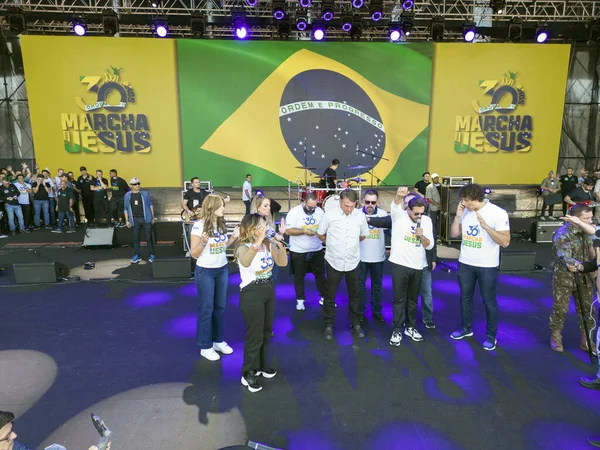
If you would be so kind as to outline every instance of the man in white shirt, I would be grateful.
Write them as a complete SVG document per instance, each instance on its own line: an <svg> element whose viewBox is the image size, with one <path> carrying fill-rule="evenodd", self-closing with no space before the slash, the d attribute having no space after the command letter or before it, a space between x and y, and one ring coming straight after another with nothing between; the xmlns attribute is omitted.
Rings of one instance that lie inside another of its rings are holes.
<svg viewBox="0 0 600 450"><path fill-rule="evenodd" d="M439 235L438 227L441 204L441 198L439 190L440 185L439 180L439 175L436 173L432 173L431 178L432 182L426 187L426 198L429 204L429 209L428 214L431 219L432 223L434 238L435 238Z"/></svg>
<svg viewBox="0 0 600 450"><path fill-rule="evenodd" d="M361 322L365 321L366 303L366 279L370 272L371 279L371 307L374 320L383 322L381 297L382 299L382 286L383 268L386 257L385 240L384 229L368 224L369 233L365 240L360 243L360 254L361 258L360 267L360 299L359 310ZM387 217L389 214L378 206L378 190L372 189L365 192L363 198L364 206L362 210L367 218L378 217Z"/></svg>
<svg viewBox="0 0 600 450"><path fill-rule="evenodd" d="M305 310L305 276L308 271L313 273L321 299L319 303L323 304L327 289L325 277L325 264L323 246L316 233L324 213L318 205L315 193L308 193L303 202L290 210L286 217L286 229L285 234L289 235L290 251L290 256L294 277L294 285L297 301L296 310Z"/></svg>
<svg viewBox="0 0 600 450"><path fill-rule="evenodd" d="M392 277L394 297L393 304L393 330L389 345L400 346L402 338L402 328L406 326L404 333L414 341L418 342L424 339L415 327L416 323L416 313L423 268L427 266L426 250L432 249L434 244L431 219L425 215L426 203L421 197L415 197L409 201L405 210L404 207L404 197L409 193L407 187L399 187L391 205L392 229L391 251L389 259L392 264Z"/></svg>
<svg viewBox="0 0 600 450"><path fill-rule="evenodd" d="M50 191L48 192L49 202L50 225L54 226L56 219L56 215L55 211L56 207L55 195L56 191L56 187L50 173L47 168L42 171L44 178L44 182L47 186L50 185Z"/></svg>
<svg viewBox="0 0 600 450"><path fill-rule="evenodd" d="M242 189L242 199L245 205L246 209L245 215L250 214L250 209L252 198L253 198L252 193L252 186L251 184L252 178L251 174L247 174Z"/></svg>
<svg viewBox="0 0 600 450"><path fill-rule="evenodd" d="M509 219L506 211L486 200L483 188L477 184L469 184L462 187L459 192L461 200L457 208L456 214L451 227L451 234L453 238L462 236L458 275L461 294L461 328L450 335L453 340L473 336L472 325L472 317L473 299L476 283L478 283L485 307L486 313L486 338L483 344L484 350L490 351L495 349L498 324L498 308L496 296L496 289L500 252L500 247L506 248L510 243L510 232Z"/></svg>
<svg viewBox="0 0 600 450"><path fill-rule="evenodd" d="M352 334L360 338L364 338L365 334L360 325L359 305L360 251L360 242L364 240L369 233L365 216L362 211L356 208L358 196L355 190L345 189L340 194L340 207L327 212L323 217L317 231L319 238L326 243L327 249L325 256L327 275L327 294L324 302L325 322L324 339L333 340L333 325L336 312L335 297L339 284L344 276L348 288L349 304L349 313Z"/></svg>
<svg viewBox="0 0 600 450"><path fill-rule="evenodd" d="M17 176L17 180L13 182L19 191L18 201L21 207L24 219L25 232L29 232L32 227L31 219L32 217L32 213L30 195L32 193L32 189L30 184L25 182L23 174L19 173Z"/></svg>

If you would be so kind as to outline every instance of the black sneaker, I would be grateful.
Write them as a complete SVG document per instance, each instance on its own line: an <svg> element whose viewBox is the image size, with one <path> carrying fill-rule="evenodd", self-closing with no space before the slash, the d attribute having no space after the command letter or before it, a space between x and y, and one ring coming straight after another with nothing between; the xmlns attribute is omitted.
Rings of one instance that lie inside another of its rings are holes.
<svg viewBox="0 0 600 450"><path fill-rule="evenodd" d="M242 385L246 386L250 392L254 393L259 391L262 390L262 387L258 382L256 378L256 373L253 371L248 371L242 376L241 381Z"/></svg>
<svg viewBox="0 0 600 450"><path fill-rule="evenodd" d="M424 324L427 329L434 329L436 328L434 323L431 321L423 321Z"/></svg>
<svg viewBox="0 0 600 450"><path fill-rule="evenodd" d="M353 335L359 338L364 338L365 336L365 334L360 325L353 325L355 326L351 326L351 331Z"/></svg>
<svg viewBox="0 0 600 450"><path fill-rule="evenodd" d="M374 320L379 322L383 322L385 321L382 315L382 313L374 313L373 316Z"/></svg>
<svg viewBox="0 0 600 450"><path fill-rule="evenodd" d="M333 327L331 326L326 326L324 330L323 335L324 338L329 341L333 340Z"/></svg>
<svg viewBox="0 0 600 450"><path fill-rule="evenodd" d="M267 369L266 369L259 371L256 372L257 376L262 376L262 377L270 379L276 376L278 372L276 370L269 368Z"/></svg>

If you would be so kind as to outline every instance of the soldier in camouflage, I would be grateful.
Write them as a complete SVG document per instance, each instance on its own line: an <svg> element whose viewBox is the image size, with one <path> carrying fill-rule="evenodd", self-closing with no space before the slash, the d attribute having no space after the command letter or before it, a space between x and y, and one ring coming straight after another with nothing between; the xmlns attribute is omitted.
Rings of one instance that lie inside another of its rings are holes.
<svg viewBox="0 0 600 450"><path fill-rule="evenodd" d="M570 221L557 230L553 238L553 254L554 258L552 282L553 294L553 305L550 319L551 339L550 343L553 350L559 352L564 352L561 335L568 309L571 296L574 298L581 332L581 349L587 351L587 341L584 330L583 320L585 320L589 331L593 329L593 321L589 315L592 299L592 292L594 280L591 273L583 273L576 275L569 270L569 265L576 265L583 261L587 261L595 257L595 253L590 236L583 229L592 225L593 209L585 205L575 205L571 210L571 215L575 219ZM575 280L575 275L579 277L579 289ZM579 310L581 304L584 311Z"/></svg>

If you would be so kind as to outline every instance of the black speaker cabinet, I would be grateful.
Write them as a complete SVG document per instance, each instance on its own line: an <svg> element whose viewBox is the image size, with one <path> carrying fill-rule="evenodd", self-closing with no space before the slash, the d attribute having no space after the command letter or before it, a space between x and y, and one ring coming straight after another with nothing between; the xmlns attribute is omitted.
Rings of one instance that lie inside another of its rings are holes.
<svg viewBox="0 0 600 450"><path fill-rule="evenodd" d="M453 242L460 242L461 238L452 238L451 233L451 226L454 219L457 207L460 200L458 194L460 187L451 187L442 185L440 188L441 203L440 218L440 237L443 241L448 243Z"/></svg>
<svg viewBox="0 0 600 450"><path fill-rule="evenodd" d="M68 277L70 271L68 267L61 263L57 262L38 262L34 263L14 263L13 267L16 284L54 283L58 281L62 278Z"/></svg>
<svg viewBox="0 0 600 450"><path fill-rule="evenodd" d="M564 221L533 221L531 225L531 240L536 243L551 243L555 232L559 228L564 225Z"/></svg>
<svg viewBox="0 0 600 450"><path fill-rule="evenodd" d="M535 270L536 251L501 251L499 271L502 272L529 271Z"/></svg>
<svg viewBox="0 0 600 450"><path fill-rule="evenodd" d="M156 258L152 265L153 277L154 279L177 278L188 278L192 277L193 267L192 262L193 260L189 257L176 257L172 258Z"/></svg>
<svg viewBox="0 0 600 450"><path fill-rule="evenodd" d="M114 245L115 233L115 229L112 227L108 227L106 228L87 228L85 231L85 235L83 245L83 247L89 248L100 247L111 247Z"/></svg>

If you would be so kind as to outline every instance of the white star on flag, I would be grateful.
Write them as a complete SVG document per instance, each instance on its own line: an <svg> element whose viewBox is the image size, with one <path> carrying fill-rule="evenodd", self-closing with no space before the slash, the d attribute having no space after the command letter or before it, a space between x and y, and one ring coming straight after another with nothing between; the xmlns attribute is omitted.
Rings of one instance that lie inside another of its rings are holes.
<svg viewBox="0 0 600 450"><path fill-rule="evenodd" d="M289 116L287 119L288 122L291 122L291 118Z"/></svg>
<svg viewBox="0 0 600 450"><path fill-rule="evenodd" d="M348 131L345 131L345 134L348 135Z"/></svg>
<svg viewBox="0 0 600 450"><path fill-rule="evenodd" d="M324 153L323 155L322 153L321 158L324 159L325 157Z"/></svg>
<svg viewBox="0 0 600 450"><path fill-rule="evenodd" d="M315 153L315 151L312 151L313 156Z"/></svg>
<svg viewBox="0 0 600 450"><path fill-rule="evenodd" d="M303 142L301 141L300 140L299 145L303 145Z"/></svg>
<svg viewBox="0 0 600 450"><path fill-rule="evenodd" d="M312 148L316 148L316 146L314 145L312 145Z"/></svg>
<svg viewBox="0 0 600 450"><path fill-rule="evenodd" d="M342 148L346 148L346 145L344 144L342 144Z"/></svg>
<svg viewBox="0 0 600 450"><path fill-rule="evenodd" d="M319 129L319 128L318 124L316 127L315 125L315 129Z"/></svg>

